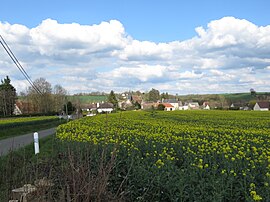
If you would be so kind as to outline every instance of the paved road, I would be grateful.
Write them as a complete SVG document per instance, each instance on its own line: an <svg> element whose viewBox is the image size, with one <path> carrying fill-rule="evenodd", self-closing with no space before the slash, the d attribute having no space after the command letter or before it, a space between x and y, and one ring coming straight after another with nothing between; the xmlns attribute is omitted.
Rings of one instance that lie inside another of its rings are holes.
<svg viewBox="0 0 270 202"><path fill-rule="evenodd" d="M6 139L2 140L0 140L0 156L6 155L8 153L12 150L15 150L19 148L29 144L33 142L33 133L29 133L29 134L19 136ZM41 138L54 134L56 128L52 128L50 129L39 131L37 131L39 135L39 138Z"/></svg>

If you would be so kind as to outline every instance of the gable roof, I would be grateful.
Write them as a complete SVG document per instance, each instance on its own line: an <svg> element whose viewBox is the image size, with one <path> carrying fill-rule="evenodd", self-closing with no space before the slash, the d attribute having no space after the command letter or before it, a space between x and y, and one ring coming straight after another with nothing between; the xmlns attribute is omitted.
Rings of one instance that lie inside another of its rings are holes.
<svg viewBox="0 0 270 202"><path fill-rule="evenodd" d="M210 102L206 101L204 103L203 101L203 106L206 106L210 104L208 103Z"/></svg>
<svg viewBox="0 0 270 202"><path fill-rule="evenodd" d="M165 108L173 108L174 106L169 103L163 103L161 104L165 106Z"/></svg>
<svg viewBox="0 0 270 202"><path fill-rule="evenodd" d="M142 97L137 95L132 95L131 97L131 101L137 102L140 103L142 102Z"/></svg>
<svg viewBox="0 0 270 202"><path fill-rule="evenodd" d="M114 105L111 103L101 103L99 107L98 106L99 109L106 108L114 108Z"/></svg>
<svg viewBox="0 0 270 202"><path fill-rule="evenodd" d="M95 103L90 104L86 105L86 108L91 109L96 109L97 108L97 104Z"/></svg>
<svg viewBox="0 0 270 202"><path fill-rule="evenodd" d="M199 105L199 103L197 102L189 102L188 105L200 106Z"/></svg>
<svg viewBox="0 0 270 202"><path fill-rule="evenodd" d="M241 103L232 103L230 107L235 107L235 108L239 107L243 107L247 104Z"/></svg>
<svg viewBox="0 0 270 202"><path fill-rule="evenodd" d="M257 102L257 104L258 104L260 108L269 108L269 102L265 101L260 101L262 102Z"/></svg>

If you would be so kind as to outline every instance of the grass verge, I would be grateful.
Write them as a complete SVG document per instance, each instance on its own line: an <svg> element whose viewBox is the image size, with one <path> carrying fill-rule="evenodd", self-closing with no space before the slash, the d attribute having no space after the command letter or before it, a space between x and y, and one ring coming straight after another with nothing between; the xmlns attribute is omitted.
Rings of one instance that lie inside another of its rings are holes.
<svg viewBox="0 0 270 202"><path fill-rule="evenodd" d="M38 123L34 125L24 125L16 127L12 127L5 129L1 129L0 136L0 140L8 138L17 136L22 135L29 133L32 133L38 130L43 130L51 128L56 127L61 124L66 122L66 120L60 120L56 119L56 120L46 122Z"/></svg>
<svg viewBox="0 0 270 202"><path fill-rule="evenodd" d="M109 180L109 176L115 163L115 155L113 148L92 147L87 143L81 143L62 141L55 138L55 134L40 140L40 154L34 155L33 143L16 151L12 151L7 155L0 158L0 200L7 201L12 198L12 189L21 187L26 184L34 184L35 180L46 178L53 182L54 186L48 190L43 198L37 195L36 201L122 201L122 199L113 194L108 188Z"/></svg>

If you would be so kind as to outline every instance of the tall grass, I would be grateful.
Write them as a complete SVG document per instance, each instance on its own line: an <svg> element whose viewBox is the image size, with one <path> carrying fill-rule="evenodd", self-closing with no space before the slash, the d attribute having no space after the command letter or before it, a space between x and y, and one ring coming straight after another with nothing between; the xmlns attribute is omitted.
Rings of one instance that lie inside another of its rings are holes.
<svg viewBox="0 0 270 202"><path fill-rule="evenodd" d="M1 201L8 201L12 195L11 191L15 188L21 187L25 184L33 184L36 180L44 178L51 180L54 185L46 193L45 197L37 194L36 199L45 199L49 201L121 201L122 199L111 191L109 183L110 176L115 164L116 153L114 148L91 147L86 143L63 142L58 140L53 136L51 136L40 140L40 154L34 155L33 145L29 145L17 151L12 151L6 156L0 158L0 195Z"/></svg>

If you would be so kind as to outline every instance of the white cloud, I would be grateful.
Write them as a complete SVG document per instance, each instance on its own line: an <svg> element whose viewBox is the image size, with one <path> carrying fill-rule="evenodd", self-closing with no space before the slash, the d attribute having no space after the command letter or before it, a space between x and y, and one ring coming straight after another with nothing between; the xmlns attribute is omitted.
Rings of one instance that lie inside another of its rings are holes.
<svg viewBox="0 0 270 202"><path fill-rule="evenodd" d="M163 59L167 60L170 58L172 49L169 44L165 43L161 43L157 44L152 42L146 41L131 40L133 41L132 42L126 46L123 50L119 52L119 57L124 60L152 60Z"/></svg>
<svg viewBox="0 0 270 202"><path fill-rule="evenodd" d="M181 94L186 93L236 92L246 91L252 87L266 91L270 89L269 79L270 55L270 25L260 27L244 19L237 19L233 17L226 17L209 22L206 28L201 26L195 29L198 35L184 41L174 41L166 43L157 43L149 41L140 41L127 34L123 25L117 19L95 25L81 25L77 23L63 24L51 19L44 20L38 26L31 29L23 25L4 23L0 22L0 33L6 40L33 80L39 77L44 77L53 84L62 84L71 93L83 91L108 91L112 89L119 91L131 90L135 89L148 90L152 88ZM20 90L26 86L20 73L12 63L4 51L0 51L0 76L10 75L15 86Z"/></svg>

